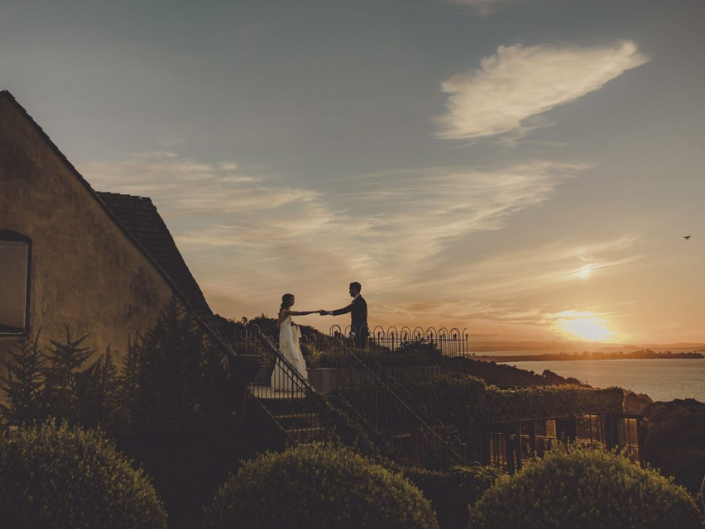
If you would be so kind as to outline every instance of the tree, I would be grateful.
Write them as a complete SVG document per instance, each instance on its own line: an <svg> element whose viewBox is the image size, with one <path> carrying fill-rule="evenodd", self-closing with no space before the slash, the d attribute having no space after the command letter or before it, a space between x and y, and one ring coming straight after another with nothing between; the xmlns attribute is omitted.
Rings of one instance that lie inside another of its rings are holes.
<svg viewBox="0 0 705 529"><path fill-rule="evenodd" d="M226 398L227 371L223 355L176 299L172 299L162 312L155 327L144 336L139 335L130 343L124 370L124 398L130 411L132 431L136 433L148 431L181 431L220 422L229 415L231 408Z"/></svg>
<svg viewBox="0 0 705 529"><path fill-rule="evenodd" d="M3 384L2 388L7 400L7 404L0 404L0 408L10 424L21 425L43 419L46 413L45 404L42 398L42 389L44 382L44 359L38 345L39 337L39 332L33 341L24 339L11 350L9 359L1 361L5 368L7 373L6 377L0 378Z"/></svg>
<svg viewBox="0 0 705 529"><path fill-rule="evenodd" d="M89 367L84 371L77 374L77 395L80 425L93 428L100 427L110 432L124 431L126 422L121 404L121 381L117 368L113 362L111 350L107 348L105 353L101 356Z"/></svg>
<svg viewBox="0 0 705 529"><path fill-rule="evenodd" d="M88 336L88 334L76 340L72 339L69 327L67 325L65 343L52 340L47 354L43 354L49 365L44 369L45 384L43 392L49 415L74 422L78 420L80 414L79 410L78 389L80 368L96 352L90 348L81 346Z"/></svg>

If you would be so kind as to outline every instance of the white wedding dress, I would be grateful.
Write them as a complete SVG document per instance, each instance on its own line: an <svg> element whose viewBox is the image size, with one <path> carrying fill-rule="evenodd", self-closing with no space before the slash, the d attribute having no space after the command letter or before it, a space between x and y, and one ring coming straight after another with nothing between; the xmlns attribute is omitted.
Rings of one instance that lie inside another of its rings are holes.
<svg viewBox="0 0 705 529"><path fill-rule="evenodd" d="M280 326L279 341L279 349L284 357L299 373L305 379L307 379L307 371L306 364L300 349L300 332L298 327L293 324L291 316L287 316L282 322ZM293 388L293 384L286 368L278 361L273 372L271 380L271 386L273 390L280 391L289 391Z"/></svg>

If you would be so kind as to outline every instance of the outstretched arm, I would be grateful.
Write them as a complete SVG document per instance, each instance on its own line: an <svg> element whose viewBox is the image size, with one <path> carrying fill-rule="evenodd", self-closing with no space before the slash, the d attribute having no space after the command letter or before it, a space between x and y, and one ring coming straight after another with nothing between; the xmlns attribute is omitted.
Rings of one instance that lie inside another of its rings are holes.
<svg viewBox="0 0 705 529"><path fill-rule="evenodd" d="M353 306L352 302L351 304L343 308L327 312L330 314L335 316L345 314L351 312L353 307Z"/></svg>
<svg viewBox="0 0 705 529"><path fill-rule="evenodd" d="M284 310L285 316L289 315L294 316L303 316L318 313L321 311L298 311Z"/></svg>

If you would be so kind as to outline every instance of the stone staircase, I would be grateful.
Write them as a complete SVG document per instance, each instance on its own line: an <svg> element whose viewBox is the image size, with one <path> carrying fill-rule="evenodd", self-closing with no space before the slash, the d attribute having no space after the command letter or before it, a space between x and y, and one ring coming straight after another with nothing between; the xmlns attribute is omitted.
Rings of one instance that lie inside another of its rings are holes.
<svg viewBox="0 0 705 529"><path fill-rule="evenodd" d="M308 380L300 375L296 368L289 364L272 341L257 330L243 326L243 332L236 345L247 354L258 354L262 359L263 368L248 388L261 407L287 439L287 444L293 445L330 439L338 437L332 416L346 414L336 409L326 397L315 390ZM346 377L345 373L364 373L365 390L356 394L365 396L364 401L346 400L345 391L338 392L338 397L343 400L348 417L368 433L374 432L375 444L380 443L392 449L403 459L416 466L424 466L425 451L446 452L453 462L461 464L461 457L454 448L418 415L383 381L361 361L347 344L335 340L326 345L332 348L337 348L350 365L343 369L337 369L343 374L337 385L342 387L361 377ZM275 363L280 377L284 373L285 391L275 391L270 386L268 378ZM378 417L390 417L391 420L380 421Z"/></svg>

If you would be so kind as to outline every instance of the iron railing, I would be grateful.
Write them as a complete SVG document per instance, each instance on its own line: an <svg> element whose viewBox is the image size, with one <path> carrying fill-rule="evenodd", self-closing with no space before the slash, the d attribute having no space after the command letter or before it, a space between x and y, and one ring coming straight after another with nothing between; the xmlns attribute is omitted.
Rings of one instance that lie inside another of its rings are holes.
<svg viewBox="0 0 705 529"><path fill-rule="evenodd" d="M456 463L462 463L464 448L458 436L443 438L438 432L447 429L441 424L432 427L410 407L407 401L400 397L389 384L393 385L395 381L388 368L384 368L378 364L371 364L365 356L369 353L369 349L360 350L353 347L354 341L345 337L340 333L334 333L330 336L318 336L316 344L335 362L328 366L334 368L336 390L378 432L407 459L412 463L421 466L435 463L429 460L435 457L448 459Z"/></svg>
<svg viewBox="0 0 705 529"><path fill-rule="evenodd" d="M438 433L448 430L442 423L431 426L389 387L397 378L408 379L423 373L425 377L432 377L437 365L402 367L392 365L384 367L373 361L381 353L400 352L408 343L440 344L449 345L453 338L445 333L423 332L423 337L416 342L411 332L377 331L364 349L356 349L354 340L344 335L341 328L334 326L330 336L317 334L302 337L302 343L312 345L316 351L325 353L328 367L333 368L337 395L354 415L353 419L364 425L364 429L374 431L410 463L420 466L431 464L434 457L459 463L463 462L464 447L457 436L448 435L444 438ZM307 442L331 435L324 426L330 422L312 410L312 399L323 398L294 366L285 359L279 350L276 338L262 334L257 326L240 324L234 334L233 347L243 354L260 354L264 364L258 376L250 385L250 391L265 410L280 426L292 442ZM458 346L446 350L459 351ZM296 428L289 421L298 421Z"/></svg>
<svg viewBox="0 0 705 529"><path fill-rule="evenodd" d="M296 444L327 439L334 435L327 421L321 415L322 411L320 406L316 406L316 392L306 379L282 354L270 338L261 333L256 325L238 325L235 330L231 339L231 346L240 354L255 354L261 357L263 364L259 374L249 385L249 391L261 408L276 424L285 435L289 444Z"/></svg>
<svg viewBox="0 0 705 529"><path fill-rule="evenodd" d="M363 328L363 333L369 336L363 348L359 346L359 341L355 344L360 348L373 351L393 353L405 350L411 344L430 344L436 347L444 357L470 356L469 341L469 335L466 329L461 330L457 328L448 329L444 327L437 329L433 327L424 328L418 327L412 328L405 326L399 328L392 326L385 328L376 325L374 328ZM328 336L341 336L350 337L352 329L350 325L343 327L334 324L329 330Z"/></svg>

